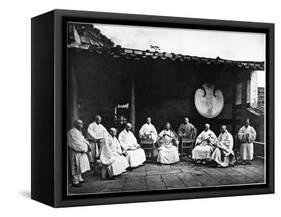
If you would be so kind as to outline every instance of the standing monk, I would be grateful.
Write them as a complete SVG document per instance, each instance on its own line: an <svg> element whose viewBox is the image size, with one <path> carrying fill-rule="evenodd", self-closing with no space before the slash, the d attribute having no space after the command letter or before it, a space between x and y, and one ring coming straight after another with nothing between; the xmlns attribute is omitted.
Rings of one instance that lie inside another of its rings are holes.
<svg viewBox="0 0 281 217"><path fill-rule="evenodd" d="M73 125L73 128L69 131L67 135L69 152L71 172L73 178L72 181L72 186L75 187L81 187L81 183L86 183L87 181L82 178L82 174L91 169L90 168L90 167L88 158L86 153L89 151L89 144L82 134L81 131L83 127L83 122L80 120L76 120Z"/></svg>
<svg viewBox="0 0 281 217"><path fill-rule="evenodd" d="M139 166L143 164L146 160L145 153L144 151L137 142L137 140L133 133L131 132L132 126L130 123L127 123L124 130L120 133L118 138L124 154L125 154L126 157L131 168L134 168Z"/></svg>
<svg viewBox="0 0 281 217"><path fill-rule="evenodd" d="M195 147L192 151L192 157L199 165L199 163L206 164L206 160L210 160L213 149L214 149L213 144L215 144L217 138L215 134L211 129L210 131L210 126L209 124L205 124L205 129L199 135L196 140Z"/></svg>
<svg viewBox="0 0 281 217"><path fill-rule="evenodd" d="M87 136L90 142L91 148L91 153L89 153L90 164L91 163L93 167L93 165L96 159L98 159L100 155L100 147L103 142L104 144L104 139L108 136L108 132L105 127L101 124L102 119L101 116L97 115L95 118L95 121L88 126L87 132Z"/></svg>
<svg viewBox="0 0 281 217"><path fill-rule="evenodd" d="M240 128L240 129L238 133L238 138L241 144L240 150L240 154L242 159L242 163L243 165L248 164L250 164L250 162L253 158L254 150L253 142L255 141L256 137L256 133L255 129L251 126L250 125L250 120L248 119L246 119L244 126Z"/></svg>

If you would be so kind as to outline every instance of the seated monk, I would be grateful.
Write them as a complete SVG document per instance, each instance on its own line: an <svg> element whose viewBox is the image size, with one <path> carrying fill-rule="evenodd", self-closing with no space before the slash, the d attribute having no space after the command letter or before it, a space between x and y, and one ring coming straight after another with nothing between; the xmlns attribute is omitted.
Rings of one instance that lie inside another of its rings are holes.
<svg viewBox="0 0 281 217"><path fill-rule="evenodd" d="M217 138L214 132L210 130L210 126L209 124L205 124L205 130L200 133L196 140L195 147L192 151L192 159L196 161L197 164L202 163L202 164L206 164L206 161L211 159L211 155L213 150L214 149L213 144L215 144Z"/></svg>
<svg viewBox="0 0 281 217"><path fill-rule="evenodd" d="M147 122L143 125L139 131L139 137L141 141L140 142L142 146L144 144L142 143L149 142L151 145L152 143L152 149L155 150L155 144L157 140L157 131L153 124L151 122L151 118L149 117L147 117ZM150 152L148 152L148 157L152 157L152 153Z"/></svg>
<svg viewBox="0 0 281 217"><path fill-rule="evenodd" d="M157 131L153 124L151 122L151 118L149 117L148 116L147 121L141 128L139 132L139 135L140 139L147 140L152 140L153 143L156 143L157 137Z"/></svg>
<svg viewBox="0 0 281 217"><path fill-rule="evenodd" d="M117 132L115 128L111 128L108 136L105 140L105 142L101 148L101 152L100 157L101 162L107 169L107 173L110 179L111 178L121 174L126 171L126 170L129 166L127 159L122 155L122 152L120 144L116 137Z"/></svg>
<svg viewBox="0 0 281 217"><path fill-rule="evenodd" d="M175 163L179 161L179 155L177 145L178 145L178 141L176 133L170 129L171 127L170 123L168 122L167 122L164 130L162 130L158 136L158 140L159 146L158 151L159 151L157 159L157 162L163 164L171 164Z"/></svg>
<svg viewBox="0 0 281 217"><path fill-rule="evenodd" d="M218 138L217 143L213 146L215 146L215 148L212 154L211 159L213 160L214 164L214 166L223 167L227 167L230 165L234 165L234 153L232 149L233 149L233 138L231 134L227 131L227 127L224 125L222 125L221 128L221 132Z"/></svg>
<svg viewBox="0 0 281 217"><path fill-rule="evenodd" d="M195 139L197 132L196 127L195 129L194 125L189 122L189 118L185 117L184 119L184 123L181 124L178 130L178 136L181 138L193 139L193 138Z"/></svg>
<svg viewBox="0 0 281 217"><path fill-rule="evenodd" d="M197 133L197 129L194 126L194 125L189 122L189 118L187 117L184 118L184 123L181 124L178 130L178 134L180 143L187 140L192 141L194 141L196 137ZM183 148L181 144L180 148L180 152L184 155L186 154L184 153L183 152Z"/></svg>
<svg viewBox="0 0 281 217"><path fill-rule="evenodd" d="M130 167L133 168L137 167L144 164L143 163L146 161L145 153L144 151L137 142L137 140L133 133L131 132L132 126L130 123L127 123L124 130L120 133L118 138L123 151L128 161Z"/></svg>

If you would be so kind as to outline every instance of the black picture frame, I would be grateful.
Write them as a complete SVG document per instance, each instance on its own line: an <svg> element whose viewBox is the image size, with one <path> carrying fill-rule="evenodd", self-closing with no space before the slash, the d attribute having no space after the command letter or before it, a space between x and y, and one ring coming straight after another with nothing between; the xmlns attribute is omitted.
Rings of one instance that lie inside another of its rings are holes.
<svg viewBox="0 0 281 217"><path fill-rule="evenodd" d="M156 201L182 199L214 197L260 194L274 193L274 23L263 23L186 18L124 14L79 11L63 10L54 10L45 14L32 18L31 40L32 62L32 88L32 136L31 153L32 157L31 166L31 198L54 207L61 207L121 203ZM266 184L242 186L222 187L187 189L163 191L133 192L66 196L66 177L64 170L66 166L66 146L61 144L66 144L66 63L66 25L68 21L92 23L96 22L112 24L123 24L149 26L185 28L215 30L258 32L266 34L266 106L267 110L266 117L266 170Z"/></svg>

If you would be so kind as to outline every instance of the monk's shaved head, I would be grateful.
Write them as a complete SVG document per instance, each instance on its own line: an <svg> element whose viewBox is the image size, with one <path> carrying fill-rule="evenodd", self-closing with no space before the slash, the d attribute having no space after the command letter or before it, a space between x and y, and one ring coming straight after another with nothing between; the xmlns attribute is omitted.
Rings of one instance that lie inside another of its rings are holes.
<svg viewBox="0 0 281 217"><path fill-rule="evenodd" d="M116 128L112 128L114 127L110 128L110 131L117 131Z"/></svg>
<svg viewBox="0 0 281 217"><path fill-rule="evenodd" d="M170 129L171 127L171 126L170 122L166 122L165 127L166 129Z"/></svg>
<svg viewBox="0 0 281 217"><path fill-rule="evenodd" d="M245 121L245 126L249 126L250 124L250 119L248 117Z"/></svg>
<svg viewBox="0 0 281 217"><path fill-rule="evenodd" d="M73 123L73 126L79 130L81 130L83 127L83 121L79 119L77 121L76 119Z"/></svg>
<svg viewBox="0 0 281 217"><path fill-rule="evenodd" d="M221 128L227 129L227 126L225 125L221 125Z"/></svg>
<svg viewBox="0 0 281 217"><path fill-rule="evenodd" d="M100 122L101 124L102 119L100 115L96 115L95 118L95 122L99 124Z"/></svg>
<svg viewBox="0 0 281 217"><path fill-rule="evenodd" d="M128 122L125 127L126 130L129 131L132 129L132 124Z"/></svg>
<svg viewBox="0 0 281 217"><path fill-rule="evenodd" d="M210 129L210 124L206 123L205 125L205 129L206 131Z"/></svg>
<svg viewBox="0 0 281 217"><path fill-rule="evenodd" d="M226 131L227 129L226 125L221 125L221 131L222 133Z"/></svg>
<svg viewBox="0 0 281 217"><path fill-rule="evenodd" d="M110 133L112 136L116 136L117 132L116 128L110 128Z"/></svg>

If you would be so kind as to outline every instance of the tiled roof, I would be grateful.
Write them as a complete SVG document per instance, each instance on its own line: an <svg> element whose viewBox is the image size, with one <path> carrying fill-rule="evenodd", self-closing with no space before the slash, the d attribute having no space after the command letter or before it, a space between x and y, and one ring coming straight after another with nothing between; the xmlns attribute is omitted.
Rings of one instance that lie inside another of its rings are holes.
<svg viewBox="0 0 281 217"><path fill-rule="evenodd" d="M145 59L153 59L155 60L188 62L211 64L217 65L219 64L230 65L241 68L250 68L256 70L264 70L264 62L244 61L237 61L222 59L220 57L214 58L210 58L194 56L180 54L161 52L154 51L148 50L141 50L129 48L124 48L118 45L114 47L110 40L105 40L106 36L102 35L96 28L91 28L88 24L87 28L83 27L83 28L77 24L75 26L80 37L81 38L80 43L73 41L67 44L69 48L74 48L78 49L89 50L90 52L94 52L98 54L106 54L110 55L115 58L119 58L122 57L128 59L138 60ZM97 32L99 37L95 37L92 41L91 39L85 40L85 36L92 36L92 32ZM104 43L99 43L96 41L100 38L103 41L110 42L109 45L111 46L105 46Z"/></svg>
<svg viewBox="0 0 281 217"><path fill-rule="evenodd" d="M109 49L113 47L115 45L114 44L111 40L101 33L99 29L96 28L91 24L90 24L68 23L68 44L77 45L77 46L82 48L86 45L101 47Z"/></svg>
<svg viewBox="0 0 281 217"><path fill-rule="evenodd" d="M162 52L155 52L147 50L140 50L128 48L123 48L119 46L114 47L110 49L105 49L101 47L94 46L87 44L82 44L79 46L70 44L68 47L71 48L75 48L89 50L90 52L94 52L98 54L108 54L115 58L123 57L127 59L132 59L137 60L149 58L156 60L156 59L161 60L177 61L184 62L192 62L209 64L222 64L235 66L241 68L250 68L256 70L264 70L264 62L237 61L222 59L220 57L214 58L210 58L178 54Z"/></svg>

